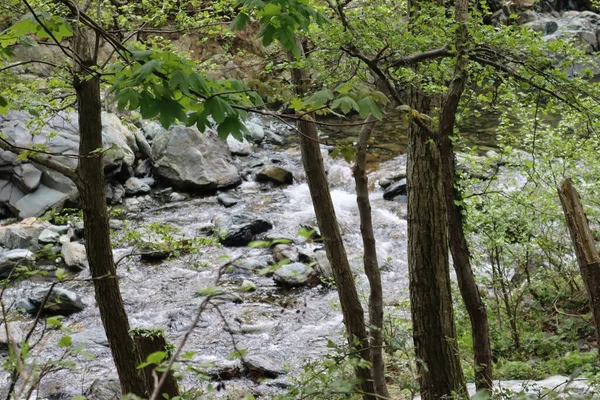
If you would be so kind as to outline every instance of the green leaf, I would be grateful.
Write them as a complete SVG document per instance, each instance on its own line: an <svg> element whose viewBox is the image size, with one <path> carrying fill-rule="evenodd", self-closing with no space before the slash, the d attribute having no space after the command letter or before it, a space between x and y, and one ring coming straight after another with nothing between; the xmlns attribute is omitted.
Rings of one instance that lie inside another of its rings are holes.
<svg viewBox="0 0 600 400"><path fill-rule="evenodd" d="M323 89L314 93L314 94L304 101L304 104L313 108L317 108L321 107L327 103L334 98L333 92L328 89Z"/></svg>
<svg viewBox="0 0 600 400"><path fill-rule="evenodd" d="M229 29L232 30L243 30L246 25L250 20L249 16L246 13L242 12L241 13L237 15L235 19L231 22Z"/></svg>
<svg viewBox="0 0 600 400"><path fill-rule="evenodd" d="M364 97L358 101L359 113L362 118L366 118L370 112L376 119L382 119L383 115L381 107L369 96Z"/></svg>
<svg viewBox="0 0 600 400"><path fill-rule="evenodd" d="M140 99L140 93L135 89L130 87L126 87L118 92L115 98L119 112L127 108L131 110L135 110L139 107Z"/></svg>
<svg viewBox="0 0 600 400"><path fill-rule="evenodd" d="M331 108L338 108L345 114L347 114L353 109L357 111L359 110L359 107L355 100L348 96L344 96L338 98L332 103Z"/></svg>
<svg viewBox="0 0 600 400"><path fill-rule="evenodd" d="M159 101L158 105L160 112L159 120L162 126L167 129L178 120L183 122L187 122L187 116L182 105L178 102L172 99L168 98L163 98Z"/></svg>
<svg viewBox="0 0 600 400"><path fill-rule="evenodd" d="M263 17L267 18L271 18L277 15L281 14L281 5L272 3L268 3L264 8L261 13Z"/></svg>
<svg viewBox="0 0 600 400"><path fill-rule="evenodd" d="M146 62L134 72L132 83L134 85L138 85L145 81L147 77L157 71L162 67L162 63L156 60L151 60Z"/></svg>
<svg viewBox="0 0 600 400"><path fill-rule="evenodd" d="M229 103L219 96L215 96L204 103L204 106L206 110L213 118L216 123L219 124L223 123L228 115L235 114Z"/></svg>
<svg viewBox="0 0 600 400"><path fill-rule="evenodd" d="M0 95L0 115L5 114L7 113L8 109L8 102L4 96Z"/></svg>
<svg viewBox="0 0 600 400"><path fill-rule="evenodd" d="M147 357L146 362L153 364L157 364L161 362L167 357L168 353L169 352L163 351L159 351L151 354Z"/></svg>
<svg viewBox="0 0 600 400"><path fill-rule="evenodd" d="M246 246L253 248L265 248L270 246L272 242L268 241L253 241L247 244L249 245Z"/></svg>
<svg viewBox="0 0 600 400"><path fill-rule="evenodd" d="M72 340L73 339L69 336L64 336L59 340L58 345L58 347L67 347L71 346Z"/></svg>
<svg viewBox="0 0 600 400"><path fill-rule="evenodd" d="M217 130L219 137L224 140L231 134L235 138L241 141L243 138L243 133L246 129L244 125L237 116L232 117L228 116L218 127Z"/></svg>
<svg viewBox="0 0 600 400"><path fill-rule="evenodd" d="M184 95L189 95L189 85L188 76L184 72L180 70L175 70L172 74L170 78L169 86L173 90L179 89Z"/></svg>

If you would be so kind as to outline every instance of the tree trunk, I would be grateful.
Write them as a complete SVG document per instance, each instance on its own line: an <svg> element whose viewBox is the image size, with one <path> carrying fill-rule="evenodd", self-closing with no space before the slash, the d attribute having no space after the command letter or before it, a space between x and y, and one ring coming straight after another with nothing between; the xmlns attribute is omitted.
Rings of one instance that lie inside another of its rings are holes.
<svg viewBox="0 0 600 400"><path fill-rule="evenodd" d="M596 247L594 239L586 216L583 209L578 193L569 179L566 179L558 190L559 195L575 250L582 278L586 287L595 325L597 345L599 350L598 354L600 355L600 255Z"/></svg>
<svg viewBox="0 0 600 400"><path fill-rule="evenodd" d="M148 356L156 352L167 351L167 342L163 332L157 332L136 330L133 338L141 360L146 360ZM171 399L179 395L179 390L178 385L172 370L155 373L156 365L149 365L143 368L143 372L146 382L146 384L150 391L154 392L163 375L167 374L166 379L159 389L159 393L163 398L165 394Z"/></svg>
<svg viewBox="0 0 600 400"><path fill-rule="evenodd" d="M441 160L447 215L449 244L454 266L461 295L470 318L474 355L476 389L490 391L492 387L492 360L487 313L478 289L471 266L469 250L465 236L461 208L456 202L461 200L461 196L456 186L455 155L451 138L454 133L455 117L460 99L462 95L467 77L467 59L464 53L464 46L468 36L467 26L468 18L468 2L464 0L455 0L455 14L459 27L456 32L455 44L457 51L457 59L453 79L449 86L440 115L439 136L438 146Z"/></svg>
<svg viewBox="0 0 600 400"><path fill-rule="evenodd" d="M427 400L436 400L452 397L455 393L460 397L466 397L467 392L458 354L449 273L447 226L447 219L440 158L434 137L427 130L413 125L409 133L407 176L408 206L408 244L409 282L413 328L413 334L422 399ZM429 111L430 98L415 94L415 108L423 114Z"/></svg>
<svg viewBox="0 0 600 400"><path fill-rule="evenodd" d="M383 292L377 256L376 245L373 229L371 206L369 198L368 179L366 172L366 159L368 142L374 129L376 120L373 116L369 114L359 134L353 172L355 180L357 200L361 223L360 227L363 244L363 260L365 272L369 281L370 289L369 305L370 327L370 341L372 365L372 370L375 392L378 396L389 397L385 376L385 366L383 358L383 337L382 333L384 316L383 303Z"/></svg>
<svg viewBox="0 0 600 400"><path fill-rule="evenodd" d="M73 85L76 91L79 116L80 144L79 152L80 156L76 172L77 176L76 182L83 208L85 247L94 284L96 300L115 364L123 393L132 393L142 397L147 395L146 385L137 368L139 360L133 341L129 334L129 323L122 300L111 246L109 220L105 198L103 165L101 154L91 152L102 147L102 136L100 82L99 76L90 74L88 70L96 64L91 55L93 50L87 39L85 30L75 28L74 47L80 61L75 63L75 75Z"/></svg>
<svg viewBox="0 0 600 400"><path fill-rule="evenodd" d="M323 238L327 256L331 264L346 328L350 347L356 350L358 355L364 359L370 361L369 343L365 325L364 312L358 296L354 279L343 243L335 211L331 197L320 148L318 134L315 124L308 115L298 121L299 141L306 176L318 225ZM361 385L364 400L376 400L370 368L356 368L356 377L361 380ZM305 95L308 78L306 70L294 68L292 72L292 80L299 95Z"/></svg>

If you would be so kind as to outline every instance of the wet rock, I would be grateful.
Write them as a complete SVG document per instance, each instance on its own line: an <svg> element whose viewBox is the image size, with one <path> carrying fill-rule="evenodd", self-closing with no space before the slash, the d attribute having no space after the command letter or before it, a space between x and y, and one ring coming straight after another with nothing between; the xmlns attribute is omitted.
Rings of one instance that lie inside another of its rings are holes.
<svg viewBox="0 0 600 400"><path fill-rule="evenodd" d="M393 200L395 197L403 195L406 196L407 192L406 179L401 179L401 180L391 185L384 191L383 198L387 200Z"/></svg>
<svg viewBox="0 0 600 400"><path fill-rule="evenodd" d="M277 244L273 249L273 256L276 263L286 259L290 261L290 262L294 262L298 261L299 255L299 251L295 246L288 244Z"/></svg>
<svg viewBox="0 0 600 400"><path fill-rule="evenodd" d="M71 242L63 244L61 251L63 259L66 265L69 270L75 272L79 272L90 267L87 259L86 250L84 245L77 242Z"/></svg>
<svg viewBox="0 0 600 400"><path fill-rule="evenodd" d="M279 146L283 146L287 144L287 142L288 142L286 138L270 130L266 130L265 133L265 142L271 144Z"/></svg>
<svg viewBox="0 0 600 400"><path fill-rule="evenodd" d="M293 174L289 171L283 168L275 166L270 166L263 169L259 172L256 177L256 181L261 182L273 182L277 184L293 184Z"/></svg>
<svg viewBox="0 0 600 400"><path fill-rule="evenodd" d="M163 260L168 258L171 253L169 249L167 244L163 243L156 243L144 242L139 245L139 251L141 254L141 260L150 262Z"/></svg>
<svg viewBox="0 0 600 400"><path fill-rule="evenodd" d="M240 201L241 200L237 197L229 193L224 192L226 193L220 193L217 197L217 201L222 205L227 208L231 207L239 203Z"/></svg>
<svg viewBox="0 0 600 400"><path fill-rule="evenodd" d="M318 250L314 252L314 257L317 263L317 268L319 275L327 279L333 279L334 275L333 276L333 271L325 250Z"/></svg>
<svg viewBox="0 0 600 400"><path fill-rule="evenodd" d="M85 307L79 295L72 291L56 286L54 286L44 305L44 312L50 314L67 316L82 311ZM35 289L27 296L27 300L35 307L35 311L29 313L36 313L42 305L50 288L39 287Z"/></svg>
<svg viewBox="0 0 600 400"><path fill-rule="evenodd" d="M84 394L87 400L116 400L120 399L121 393L121 389L120 384L118 379L114 378L105 378L101 379L96 379L89 388Z"/></svg>
<svg viewBox="0 0 600 400"><path fill-rule="evenodd" d="M130 177L125 183L124 187L126 195L133 195L144 194L149 193L151 189L150 186L138 178L134 177Z"/></svg>
<svg viewBox="0 0 600 400"><path fill-rule="evenodd" d="M313 268L301 263L290 263L282 266L275 271L273 278L278 285L286 287L294 287L308 285L315 285L318 283L318 279Z"/></svg>
<svg viewBox="0 0 600 400"><path fill-rule="evenodd" d="M152 160L148 158L139 163L134 169L134 173L136 177L146 177L150 175L152 171Z"/></svg>
<svg viewBox="0 0 600 400"><path fill-rule="evenodd" d="M231 269L228 273L250 273L253 271L259 270L263 268L273 264L273 257L269 255L261 255L263 256L245 257L237 260L232 264Z"/></svg>
<svg viewBox="0 0 600 400"><path fill-rule="evenodd" d="M245 356L244 361L244 366L248 371L248 376L255 380L260 380L266 378L272 379L284 374L284 370L283 365L280 361L268 356L264 354L252 354Z"/></svg>
<svg viewBox="0 0 600 400"><path fill-rule="evenodd" d="M38 217L42 215L50 209L62 207L69 198L68 194L52 189L44 185L40 185L35 192L26 195L14 204L20 218Z"/></svg>
<svg viewBox="0 0 600 400"><path fill-rule="evenodd" d="M138 129L134 129L133 132L135 139L135 143L137 147L139 152L142 156L142 158L146 159L151 161L152 157L152 149L146 138L143 133L143 132Z"/></svg>
<svg viewBox="0 0 600 400"><path fill-rule="evenodd" d="M48 229L43 230L40 234L38 238L38 242L41 243L45 244L52 243L57 243L60 237L60 234L54 230L48 228Z"/></svg>
<svg viewBox="0 0 600 400"><path fill-rule="evenodd" d="M220 140L216 132L210 129L201 134L195 127L172 126L169 130L158 133L154 139L152 150L153 154L155 172L158 177L179 189L203 192L212 192L220 188L227 188L241 184L241 178L237 168L233 165L231 155L225 143Z"/></svg>
<svg viewBox="0 0 600 400"><path fill-rule="evenodd" d="M250 213L237 213L230 215L219 215L215 217L213 221L215 225L217 234L220 236L221 243L226 246L244 246L254 239L254 236L272 229L272 223L257 215Z"/></svg>
<svg viewBox="0 0 600 400"><path fill-rule="evenodd" d="M261 124L259 124L251 120L249 120L245 122L246 129L247 127L248 135L249 139L255 143L261 143L265 137L265 131Z"/></svg>
<svg viewBox="0 0 600 400"><path fill-rule="evenodd" d="M108 204L113 205L122 203L125 193L125 189L121 183L117 182L111 183L105 183L105 196Z"/></svg>
<svg viewBox="0 0 600 400"><path fill-rule="evenodd" d="M92 347L109 348L109 343L106 334L102 326L98 326L83 330L82 332L78 332L71 335L72 341L72 345L75 346L84 345L88 352Z"/></svg>
<svg viewBox="0 0 600 400"><path fill-rule="evenodd" d="M240 141L231 135L229 135L226 140L226 142L232 154L242 156L247 156L252 154L253 150L252 146L246 138L242 138L242 141Z"/></svg>
<svg viewBox="0 0 600 400"><path fill-rule="evenodd" d="M2 253L0 256L0 279L4 279L8 277L16 266L25 266L30 264L34 262L35 258L34 254L30 251L26 249L15 249Z"/></svg>
<svg viewBox="0 0 600 400"><path fill-rule="evenodd" d="M405 169L395 173L389 174L386 175L379 180L379 186L385 189L386 188L393 184L393 183L398 181L407 177Z"/></svg>
<svg viewBox="0 0 600 400"><path fill-rule="evenodd" d="M172 202L184 201L190 198L189 197L188 195L175 192L174 192L169 195L169 201Z"/></svg>
<svg viewBox="0 0 600 400"><path fill-rule="evenodd" d="M28 249L37 247L37 239L35 234L29 230L25 230L22 226L18 225L14 225L7 230L4 239L4 243L7 249Z"/></svg>
<svg viewBox="0 0 600 400"><path fill-rule="evenodd" d="M83 240L84 236L84 232L85 228L83 221L77 221L75 222L69 222L69 228L67 234L71 241Z"/></svg>
<svg viewBox="0 0 600 400"><path fill-rule="evenodd" d="M23 340L25 336L20 324L16 322L8 322L8 328L3 324L5 323L0 324L0 350L7 350L10 344L18 344ZM8 335L6 334L8 330Z"/></svg>
<svg viewBox="0 0 600 400"><path fill-rule="evenodd" d="M13 170L13 181L18 188L22 191L26 193L31 193L37 189L41 182L42 172L31 164L22 164L16 166Z"/></svg>

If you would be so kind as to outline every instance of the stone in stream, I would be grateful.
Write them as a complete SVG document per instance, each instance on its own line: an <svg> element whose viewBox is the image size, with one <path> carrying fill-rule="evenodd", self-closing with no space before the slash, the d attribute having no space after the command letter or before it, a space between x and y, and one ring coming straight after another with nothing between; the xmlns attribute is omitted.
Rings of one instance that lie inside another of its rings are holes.
<svg viewBox="0 0 600 400"><path fill-rule="evenodd" d="M90 387L84 394L87 400L117 400L121 398L121 389L119 381L117 378L101 378L94 381Z"/></svg>
<svg viewBox="0 0 600 400"><path fill-rule="evenodd" d="M40 234L38 238L38 242L43 244L54 243L58 243L60 236L60 234L54 230L53 230L49 228L43 230Z"/></svg>
<svg viewBox="0 0 600 400"><path fill-rule="evenodd" d="M386 200L392 200L398 196L406 196L407 192L406 179L401 179L401 180L392 184L384 190L383 198Z"/></svg>
<svg viewBox="0 0 600 400"><path fill-rule="evenodd" d="M278 184L293 184L293 174L289 171L283 168L276 166L269 166L259 171L256 177L256 181L261 182L272 182Z"/></svg>
<svg viewBox="0 0 600 400"><path fill-rule="evenodd" d="M54 286L44 305L44 309L46 313L54 315L60 315L67 316L82 311L85 307L85 305L78 294L72 291L56 286ZM34 289L27 295L27 299L22 299L23 303L29 302L33 307L25 307L30 314L34 314L38 311L45 299L50 287L39 287ZM17 304L16 308L20 308Z"/></svg>
<svg viewBox="0 0 600 400"><path fill-rule="evenodd" d="M21 342L25 336L21 327L21 324L17 322L9 322L7 328L4 324L0 325L0 350L7 351L10 344L17 344ZM6 334L8 330L8 335Z"/></svg>
<svg viewBox="0 0 600 400"><path fill-rule="evenodd" d="M233 164L231 154L225 143L220 140L216 132L210 129L203 133L199 132L195 127L187 127L175 125L168 130L163 130L155 136L152 147L154 163L154 170L157 177L178 189L189 190L200 192L213 192L218 189L236 186L241 183L241 178L237 169Z"/></svg>
<svg viewBox="0 0 600 400"><path fill-rule="evenodd" d="M79 272L90 267L87 259L86 250L84 245L77 242L70 242L63 244L61 251L64 261L66 265L69 270L75 272Z"/></svg>
<svg viewBox="0 0 600 400"><path fill-rule="evenodd" d="M246 138L242 138L242 141L240 141L231 135L229 135L226 140L226 142L232 154L236 155L245 156L252 154L253 150L252 146Z"/></svg>
<svg viewBox="0 0 600 400"><path fill-rule="evenodd" d="M124 185L125 193L128 195L132 195L145 194L150 192L151 190L150 186L144 182L140 179L135 177L131 177L126 181Z"/></svg>
<svg viewBox="0 0 600 400"><path fill-rule="evenodd" d="M313 268L302 263L290 263L292 264L287 264L280 267L276 270L273 276L275 283L281 286L289 288L291 287L306 286L313 286L319 283L319 280L315 271Z"/></svg>
<svg viewBox="0 0 600 400"><path fill-rule="evenodd" d="M241 200L237 197L229 193L224 192L217 195L217 201L222 205L227 208L231 207L239 203Z"/></svg>
<svg viewBox="0 0 600 400"><path fill-rule="evenodd" d="M248 371L248 376L257 381L266 378L272 379L284 374L284 370L283 365L280 361L268 356L264 354L251 354L245 356L243 362L244 366Z"/></svg>
<svg viewBox="0 0 600 400"><path fill-rule="evenodd" d="M318 250L314 252L314 257L317 263L317 268L319 275L320 275L327 279L333 279L333 271L325 250Z"/></svg>
<svg viewBox="0 0 600 400"><path fill-rule="evenodd" d="M26 249L14 249L3 253L0 256L0 279L4 279L8 277L16 266L27 266L35 261L35 255L30 251Z"/></svg>
<svg viewBox="0 0 600 400"><path fill-rule="evenodd" d="M215 217L213 221L216 228L216 232L220 237L221 243L226 246L244 246L253 240L255 235L265 232L272 229L272 223L257 215L250 213L243 212L230 215L226 215L222 214Z"/></svg>
<svg viewBox="0 0 600 400"><path fill-rule="evenodd" d="M299 253L298 249L294 246L289 244L278 244L273 247L273 256L276 263L286 259L290 261L290 262L294 262L298 261L299 257Z"/></svg>

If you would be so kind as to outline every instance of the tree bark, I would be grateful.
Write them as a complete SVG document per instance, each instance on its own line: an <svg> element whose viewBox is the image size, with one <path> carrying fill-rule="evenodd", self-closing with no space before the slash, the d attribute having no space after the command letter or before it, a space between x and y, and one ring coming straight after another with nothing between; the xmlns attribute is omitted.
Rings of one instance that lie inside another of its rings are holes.
<svg viewBox="0 0 600 400"><path fill-rule="evenodd" d="M596 247L594 239L578 193L569 179L566 179L558 190L558 192L574 247L583 281L586 287L591 308L592 308L599 356L600 356L600 255Z"/></svg>
<svg viewBox="0 0 600 400"><path fill-rule="evenodd" d="M138 369L139 359L133 340L129 333L130 326L124 307L121 295L111 246L109 220L105 198L103 165L101 153L92 153L97 149L102 148L102 137L100 77L89 72L95 64L86 31L75 26L73 45L79 61L74 64L75 73L73 84L76 91L80 137L79 158L75 182L78 189L83 209L85 245L95 291L96 300L120 381L122 392L134 394L143 397L147 395L147 389Z"/></svg>
<svg viewBox="0 0 600 400"><path fill-rule="evenodd" d="M353 171L356 187L357 201L361 223L360 227L363 244L363 260L365 272L369 281L370 289L369 306L370 328L370 341L372 365L372 372L375 392L378 396L389 397L385 376L385 366L383 356L383 336L382 332L384 316L383 303L383 292L373 229L371 206L369 198L368 179L366 172L366 159L368 142L375 127L376 119L370 114L367 118L359 134Z"/></svg>
<svg viewBox="0 0 600 400"><path fill-rule="evenodd" d="M160 383L161 377L165 374L167 374L165 381L158 389L161 396L167 394L169 399L179 396L179 390L178 385L172 370L161 372L156 372L156 380L154 376L156 365L149 365L142 369L145 378L147 386L152 392L156 390L156 386ZM140 355L140 360L146 360L148 356L156 352L167 351L167 342L163 332L137 332L133 337L137 349Z"/></svg>
<svg viewBox="0 0 600 400"><path fill-rule="evenodd" d="M457 59L453 79L450 84L440 113L439 136L438 144L441 160L447 215L449 244L454 266L461 295L470 319L473 342L476 389L491 391L492 385L492 356L489 335L489 328L487 314L472 270L468 245L465 237L461 207L458 203L462 200L456 185L455 154L451 137L454 133L455 117L460 99L462 95L467 77L467 66L468 60L464 50L465 43L468 37L468 32L466 24L468 20L468 0L455 0L455 17L459 25L456 34L455 44L457 53Z"/></svg>
<svg viewBox="0 0 600 400"><path fill-rule="evenodd" d="M299 141L306 176L318 225L323 238L327 256L331 264L346 328L350 347L356 350L358 356L371 362L363 309L358 296L354 279L343 243L335 211L330 192L320 149L318 133L314 122L309 115L298 121ZM364 400L376 400L375 393L370 369L357 367L355 371L357 377L361 382ZM292 80L299 95L305 95L308 79L306 70L295 68L292 71Z"/></svg>
<svg viewBox="0 0 600 400"><path fill-rule="evenodd" d="M459 359L456 338L449 273L447 226L447 218L440 157L436 143L436 138L424 129L413 125L409 133L409 141L407 171L408 211L408 243L409 283L413 328L413 334L422 399L427 400L439 400L457 395L462 398L467 396L466 386ZM430 99L415 93L413 105L421 112L428 112L430 107Z"/></svg>

